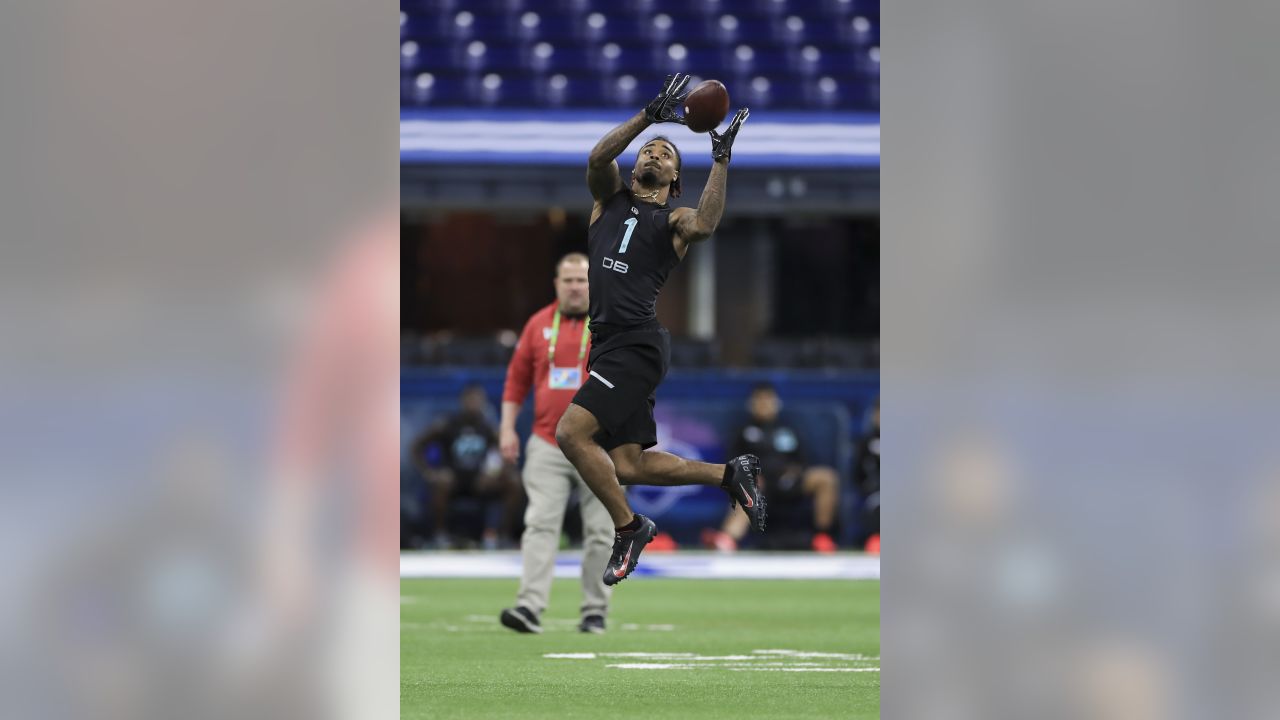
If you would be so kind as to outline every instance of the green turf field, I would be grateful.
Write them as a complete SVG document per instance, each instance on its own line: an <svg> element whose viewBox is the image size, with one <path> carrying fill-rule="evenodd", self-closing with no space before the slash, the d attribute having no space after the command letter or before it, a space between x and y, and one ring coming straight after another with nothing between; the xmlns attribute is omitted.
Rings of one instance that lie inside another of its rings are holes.
<svg viewBox="0 0 1280 720"><path fill-rule="evenodd" d="M513 602L517 580L406 579L401 582L401 718L580 718L635 717L652 719L753 718L877 718L879 714L879 581L632 579L620 584L613 597L608 633L599 637L576 632L580 591L577 580L555 580L551 608L543 615L544 634L518 634L497 624L498 612ZM546 658L547 654L571 655L566 658Z"/></svg>

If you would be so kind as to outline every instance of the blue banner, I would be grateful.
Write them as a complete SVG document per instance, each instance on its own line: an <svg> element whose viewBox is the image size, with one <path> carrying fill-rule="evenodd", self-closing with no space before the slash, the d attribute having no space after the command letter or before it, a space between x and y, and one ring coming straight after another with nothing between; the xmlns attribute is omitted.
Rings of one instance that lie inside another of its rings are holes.
<svg viewBox="0 0 1280 720"><path fill-rule="evenodd" d="M585 165L589 151L603 135L632 115L624 111L519 110L483 111L463 109L401 109L400 150L402 163L443 164L492 164ZM880 130L878 114L753 111L734 144L733 160L735 167L820 168L877 168L880 162ZM669 134L682 150L685 165L705 168L710 165L710 137L699 137L679 124L653 126L633 142L623 154L634 155L649 136Z"/></svg>

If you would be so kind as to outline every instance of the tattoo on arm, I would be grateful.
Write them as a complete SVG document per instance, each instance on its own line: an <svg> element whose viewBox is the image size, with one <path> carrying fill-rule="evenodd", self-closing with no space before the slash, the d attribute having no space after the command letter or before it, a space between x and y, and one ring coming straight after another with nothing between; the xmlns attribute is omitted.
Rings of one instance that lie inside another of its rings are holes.
<svg viewBox="0 0 1280 720"><path fill-rule="evenodd" d="M714 232L723 214L727 176L727 162L714 162L705 187L699 201L699 205L693 217L692 227L686 233L686 239L692 242L704 240Z"/></svg>
<svg viewBox="0 0 1280 720"><path fill-rule="evenodd" d="M617 157L650 123L646 120L643 112L640 112L605 135L594 147L589 157L589 166L596 167L606 165Z"/></svg>
<svg viewBox="0 0 1280 720"><path fill-rule="evenodd" d="M615 159L650 123L645 118L644 113L640 112L624 123L613 129L596 144L589 156L587 178L588 186L594 199L602 201L624 186Z"/></svg>

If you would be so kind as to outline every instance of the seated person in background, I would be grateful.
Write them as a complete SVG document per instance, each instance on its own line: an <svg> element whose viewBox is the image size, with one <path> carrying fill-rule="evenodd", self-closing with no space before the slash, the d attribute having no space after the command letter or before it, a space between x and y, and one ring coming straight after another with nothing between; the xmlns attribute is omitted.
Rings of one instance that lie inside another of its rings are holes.
<svg viewBox="0 0 1280 720"><path fill-rule="evenodd" d="M760 457L763 476L766 480L765 495L777 504L812 497L814 506L811 548L820 552L834 552L837 546L830 534L834 523L838 504L838 478L834 468L823 466L806 467L798 435L793 429L779 421L781 403L775 387L769 383L760 383L753 388L748 401L749 421L737 431L731 443L730 457L748 453ZM728 552L734 551L748 528L748 518L740 508L734 507L726 517L719 531L709 529L703 533L703 545Z"/></svg>
<svg viewBox="0 0 1280 720"><path fill-rule="evenodd" d="M482 541L485 549L493 549L513 538L514 517L519 508L522 490L513 467L503 462L498 450L499 445L497 432L486 414L487 398L482 386L474 384L466 387L460 395L460 410L436 423L414 442L410 450L413 463L432 488L432 504L437 546L443 548L451 546L448 531L449 508L451 499L458 497L471 497L479 499L485 508ZM440 461L434 466L428 462L427 453L431 446L438 447ZM494 501L500 502L501 521L496 521L489 509Z"/></svg>
<svg viewBox="0 0 1280 720"><path fill-rule="evenodd" d="M879 553L880 539L880 417L879 400L878 396L872 410L870 427L865 435L858 442L855 459L854 472L854 486L857 490L861 499L861 509L863 513L863 526L869 535L865 547L867 552Z"/></svg>

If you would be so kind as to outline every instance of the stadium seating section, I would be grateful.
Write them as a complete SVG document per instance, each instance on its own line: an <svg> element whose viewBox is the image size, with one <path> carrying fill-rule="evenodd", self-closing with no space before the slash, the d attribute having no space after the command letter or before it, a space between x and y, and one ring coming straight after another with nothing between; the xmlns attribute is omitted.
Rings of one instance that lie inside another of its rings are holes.
<svg viewBox="0 0 1280 720"><path fill-rule="evenodd" d="M756 108L878 110L879 0L434 0L400 0L401 105L416 107L566 108L635 107L649 101L667 72L688 72L699 78L719 78L729 87L734 104Z"/></svg>

